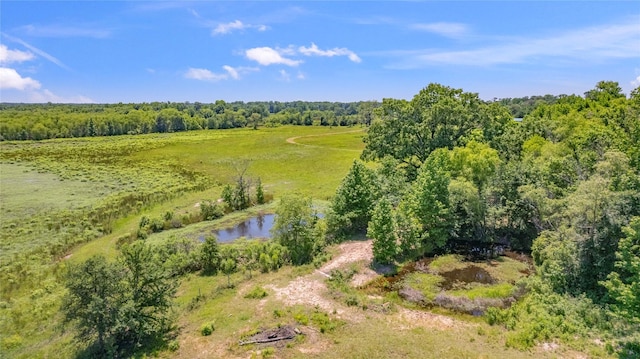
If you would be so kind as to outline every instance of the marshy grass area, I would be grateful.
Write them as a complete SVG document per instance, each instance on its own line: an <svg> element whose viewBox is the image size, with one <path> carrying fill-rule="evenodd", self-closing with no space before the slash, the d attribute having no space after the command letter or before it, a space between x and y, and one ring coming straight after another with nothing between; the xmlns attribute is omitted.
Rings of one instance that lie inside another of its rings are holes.
<svg viewBox="0 0 640 359"><path fill-rule="evenodd" d="M425 308L439 307L473 315L482 315L488 307L507 307L519 297L524 294L522 284L518 282L532 271L532 265L526 261L513 259L507 256L501 256L481 261L470 261L459 255L450 254L421 260L403 265L395 275L383 276L377 278L363 288L364 292L374 295L387 295L396 296L406 302Z"/></svg>

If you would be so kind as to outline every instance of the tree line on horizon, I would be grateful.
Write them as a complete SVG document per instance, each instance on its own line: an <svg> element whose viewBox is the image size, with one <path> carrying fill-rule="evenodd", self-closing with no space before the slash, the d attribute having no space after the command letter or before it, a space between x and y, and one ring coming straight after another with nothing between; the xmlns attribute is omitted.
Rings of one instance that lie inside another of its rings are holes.
<svg viewBox="0 0 640 359"><path fill-rule="evenodd" d="M278 125L337 126L370 125L373 118L373 110L382 104L377 101L341 102L315 102L301 101L281 102L277 101L229 102L218 100L213 103L167 102L100 104L38 104L0 103L0 141L13 140L40 140L56 138L71 138L105 136L176 132L207 129L222 129L265 126L273 127ZM505 106L514 118L522 118L540 105L554 103L567 95L546 95L517 98L494 99L493 101Z"/></svg>

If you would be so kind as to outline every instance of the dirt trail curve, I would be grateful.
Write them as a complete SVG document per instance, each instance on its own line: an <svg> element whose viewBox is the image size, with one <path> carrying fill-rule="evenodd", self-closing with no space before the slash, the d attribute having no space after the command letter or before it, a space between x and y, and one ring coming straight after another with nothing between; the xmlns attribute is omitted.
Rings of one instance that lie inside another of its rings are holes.
<svg viewBox="0 0 640 359"><path fill-rule="evenodd" d="M297 139L304 138L317 137L330 136L344 134L362 132L365 130L363 129L357 129L359 130L354 130L342 132L327 133L310 135L297 136L291 137L286 139L286 142L292 144L301 146L316 147L326 147L328 146L323 146L304 144L296 142Z"/></svg>
<svg viewBox="0 0 640 359"><path fill-rule="evenodd" d="M365 262L364 269L355 275L350 285L359 286L364 284L376 277L377 273L367 267L373 258L372 249L372 240L367 241L356 241L342 243L339 247L339 254L319 269L310 274L296 278L283 288L272 285L265 286L274 291L277 299L288 305L294 305L298 304L317 307L327 312L336 314L340 318L352 322L361 322L367 316L378 315L371 312L364 312L360 308L350 307L329 297L325 281L330 274L332 270L347 267L352 263ZM399 308L398 312L388 316L389 324L401 330L417 327L426 327L438 329L450 329L467 325L467 324L446 316L423 311L404 308Z"/></svg>
<svg viewBox="0 0 640 359"><path fill-rule="evenodd" d="M267 287L275 292L277 298L287 305L294 305L298 304L305 305L316 306L326 312L333 312L334 310L338 317L353 321L359 321L364 319L363 311L348 307L342 303L333 300L327 297L327 288L325 282L331 271L342 267L351 263L362 261L370 262L372 258L372 246L371 241L356 241L352 242L342 243L339 247L339 254L333 259L317 270L310 274L296 278L286 286L281 288L270 285ZM371 271L371 278L376 275L375 272Z"/></svg>

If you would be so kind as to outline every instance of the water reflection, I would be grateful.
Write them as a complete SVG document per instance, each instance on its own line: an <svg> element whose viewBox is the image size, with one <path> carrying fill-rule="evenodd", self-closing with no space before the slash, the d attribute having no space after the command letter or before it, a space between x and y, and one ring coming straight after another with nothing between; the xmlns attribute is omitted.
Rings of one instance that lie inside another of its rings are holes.
<svg viewBox="0 0 640 359"><path fill-rule="evenodd" d="M273 227L275 216L274 214L259 214L259 216L253 217L230 228L219 230L214 230L210 232L217 238L219 242L229 242L242 237L249 238L271 238L270 230Z"/></svg>

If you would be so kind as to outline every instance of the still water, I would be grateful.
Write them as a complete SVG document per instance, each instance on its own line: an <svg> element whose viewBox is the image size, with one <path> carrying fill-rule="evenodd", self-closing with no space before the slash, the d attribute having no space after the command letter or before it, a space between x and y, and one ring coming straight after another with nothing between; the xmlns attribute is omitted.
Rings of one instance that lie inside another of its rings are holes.
<svg viewBox="0 0 640 359"><path fill-rule="evenodd" d="M232 227L224 229L211 231L211 234L217 237L218 242L229 242L237 239L243 237L250 239L251 238L271 238L270 230L273 227L275 216L274 214L261 214L246 220ZM204 236L199 239L204 240Z"/></svg>

